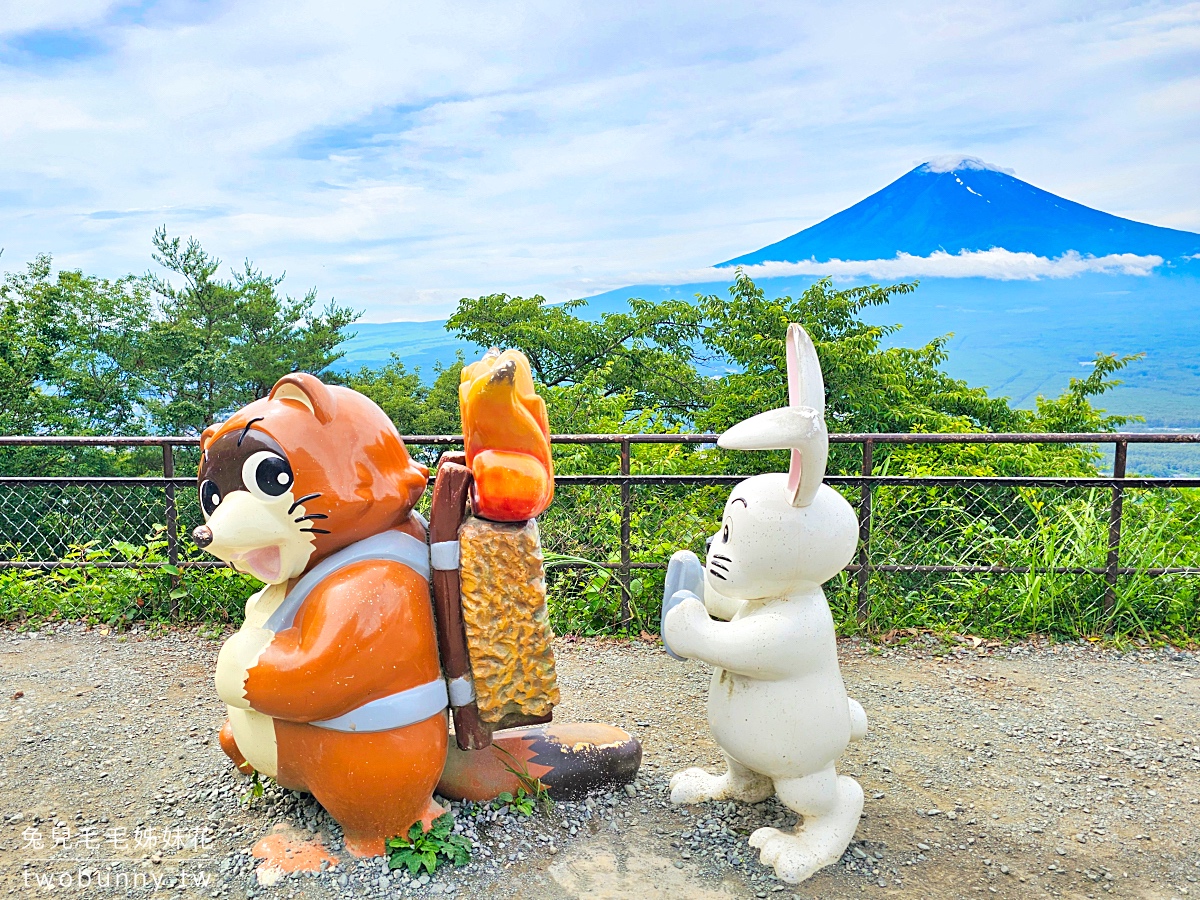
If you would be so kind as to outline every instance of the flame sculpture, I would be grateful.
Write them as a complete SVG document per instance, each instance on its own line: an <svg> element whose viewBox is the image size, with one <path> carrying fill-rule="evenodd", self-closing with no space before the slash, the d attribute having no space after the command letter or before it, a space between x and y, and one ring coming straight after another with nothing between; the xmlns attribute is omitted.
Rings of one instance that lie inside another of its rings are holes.
<svg viewBox="0 0 1200 900"><path fill-rule="evenodd" d="M459 396L467 465L473 474L472 509L476 516L498 522L520 522L536 517L550 505L554 491L553 468L550 449L548 415L544 401L536 394L529 362L520 351L493 348L479 361L463 368L460 379Z"/></svg>

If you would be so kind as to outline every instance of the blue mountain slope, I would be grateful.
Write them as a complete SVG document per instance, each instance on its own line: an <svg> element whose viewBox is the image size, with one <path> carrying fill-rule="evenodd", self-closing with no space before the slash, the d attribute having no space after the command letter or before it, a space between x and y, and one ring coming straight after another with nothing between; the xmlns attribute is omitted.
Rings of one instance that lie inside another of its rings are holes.
<svg viewBox="0 0 1200 900"><path fill-rule="evenodd" d="M976 160L966 159L955 165L923 164L859 203L774 244L729 260L719 265L748 265L770 261L891 259L900 252L923 257L940 250L952 253L999 248L1053 258L1070 251L1096 256L1124 253L1162 256L1166 261L1200 253L1200 235L1136 222L1086 207L1038 188Z"/></svg>

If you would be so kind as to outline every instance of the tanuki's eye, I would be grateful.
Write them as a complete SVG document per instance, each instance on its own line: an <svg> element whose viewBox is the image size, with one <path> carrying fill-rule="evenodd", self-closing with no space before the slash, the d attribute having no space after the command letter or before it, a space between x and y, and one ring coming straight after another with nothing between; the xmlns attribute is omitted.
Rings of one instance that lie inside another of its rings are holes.
<svg viewBox="0 0 1200 900"><path fill-rule="evenodd" d="M211 516L215 511L222 499L219 489L215 483L209 480L205 480L202 484L200 490L200 496L202 508L206 516Z"/></svg>
<svg viewBox="0 0 1200 900"><path fill-rule="evenodd" d="M293 474L287 459L270 451L260 451L251 455L242 466L242 481L250 493L262 500L270 500L279 497L291 489L293 478Z"/></svg>
<svg viewBox="0 0 1200 900"><path fill-rule="evenodd" d="M722 539L723 543L728 543L730 532L729 522L728 524L727 520L724 525L722 535Z"/></svg>

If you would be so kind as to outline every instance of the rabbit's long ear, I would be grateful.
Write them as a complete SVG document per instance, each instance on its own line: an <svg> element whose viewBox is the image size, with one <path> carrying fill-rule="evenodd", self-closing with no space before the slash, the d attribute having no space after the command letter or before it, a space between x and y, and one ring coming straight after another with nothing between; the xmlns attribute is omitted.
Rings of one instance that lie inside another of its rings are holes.
<svg viewBox="0 0 1200 900"><path fill-rule="evenodd" d="M825 391L819 359L814 344L805 330L798 324L793 323L788 326L786 338L786 354L788 381L789 405L795 407L808 407L823 417L825 408Z"/></svg>
<svg viewBox="0 0 1200 900"><path fill-rule="evenodd" d="M828 454L828 436L824 420L825 396L823 377L818 356L811 338L799 324L791 323L787 329L786 345L789 403L791 407L811 411L812 419L812 437L792 445L787 487L789 501L793 507L805 507L813 502L824 477Z"/></svg>
<svg viewBox="0 0 1200 900"><path fill-rule="evenodd" d="M828 437L824 416L825 397L823 379L815 347L804 329L796 324L790 324L786 339L786 353L789 405L757 415L733 426L719 437L718 444L721 448L746 450L791 449L791 460L787 483L788 502L795 507L805 507L812 503L823 480L828 454Z"/></svg>

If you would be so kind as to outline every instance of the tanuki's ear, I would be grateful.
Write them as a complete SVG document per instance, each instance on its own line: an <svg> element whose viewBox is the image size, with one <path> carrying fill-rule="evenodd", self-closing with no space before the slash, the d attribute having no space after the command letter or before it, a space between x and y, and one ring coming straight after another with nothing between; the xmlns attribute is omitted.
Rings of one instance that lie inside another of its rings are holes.
<svg viewBox="0 0 1200 900"><path fill-rule="evenodd" d="M296 372L284 376L277 381L269 395L269 399L296 402L307 408L322 425L332 421L336 412L336 399L328 387L316 377L308 373Z"/></svg>
<svg viewBox="0 0 1200 900"><path fill-rule="evenodd" d="M204 430L200 437L200 448L202 453L206 452L208 446L215 436L219 428L219 423L213 423Z"/></svg>

